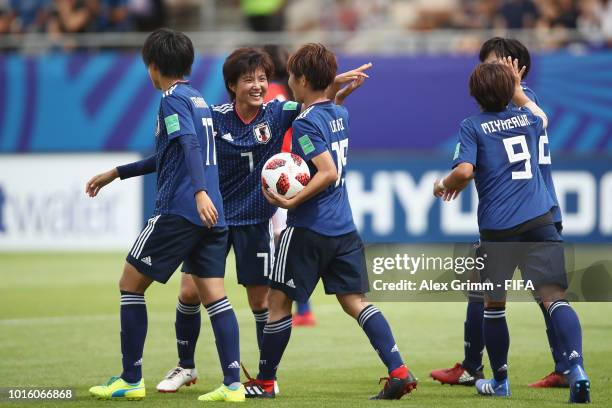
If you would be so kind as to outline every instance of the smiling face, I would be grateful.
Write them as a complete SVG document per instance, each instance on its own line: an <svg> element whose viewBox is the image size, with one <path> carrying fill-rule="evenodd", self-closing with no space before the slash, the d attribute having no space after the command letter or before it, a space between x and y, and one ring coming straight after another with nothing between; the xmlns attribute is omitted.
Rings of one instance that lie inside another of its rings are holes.
<svg viewBox="0 0 612 408"><path fill-rule="evenodd" d="M257 68L254 72L242 74L235 83L230 85L230 89L236 94L236 102L240 104L246 104L250 106L257 107L261 106L264 102L264 97L268 89L268 79L265 71L261 68Z"/></svg>

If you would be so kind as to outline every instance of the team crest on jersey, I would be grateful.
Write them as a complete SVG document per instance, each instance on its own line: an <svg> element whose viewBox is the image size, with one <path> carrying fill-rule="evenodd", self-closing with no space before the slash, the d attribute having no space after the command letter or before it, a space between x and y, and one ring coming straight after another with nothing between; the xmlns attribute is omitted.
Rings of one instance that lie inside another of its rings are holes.
<svg viewBox="0 0 612 408"><path fill-rule="evenodd" d="M258 142L262 144L266 144L271 138L271 131L269 126L267 122L263 122L255 126L253 130L255 138Z"/></svg>

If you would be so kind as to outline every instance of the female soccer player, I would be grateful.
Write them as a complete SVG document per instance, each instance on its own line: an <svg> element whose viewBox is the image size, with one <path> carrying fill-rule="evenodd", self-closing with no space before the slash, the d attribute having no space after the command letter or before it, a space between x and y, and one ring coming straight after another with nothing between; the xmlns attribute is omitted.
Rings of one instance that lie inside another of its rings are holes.
<svg viewBox="0 0 612 408"><path fill-rule="evenodd" d="M156 154L139 162L118 167L94 177L86 184L86 193L94 198L103 187L118 177L123 179L157 171L157 188L154 214L135 242L127 257L120 283L121 346L123 369L121 376L112 377L106 384L90 388L91 395L99 399L144 399L145 385L142 376L143 352L147 328L147 314L144 293L154 280L165 284L182 261L189 266L198 294L210 316L223 374L223 384L215 390L200 397L203 401L244 401L244 389L240 381L239 329L235 314L225 294L224 283L225 263L228 234L221 197L210 110L201 95L183 78L190 73L194 57L193 45L188 37L181 33L166 29L159 29L149 35L143 47L142 55L153 85L162 91L155 138Z"/></svg>
<svg viewBox="0 0 612 408"><path fill-rule="evenodd" d="M546 309L569 363L570 402L584 403L590 401L590 382L583 369L581 325L577 315L564 297L567 286L562 239L555 227L552 212L555 204L540 172L537 160L532 160L532 155L538 152L539 137L547 126L548 119L543 111L527 97L521 85L521 77L525 67L518 69L518 61L509 57L496 63L480 63L473 72L469 82L470 92L482 109L482 113L465 119L461 124L459 139L453 163L454 170L434 185L434 195L445 200L453 198L474 177L479 198L478 217L482 253L486 261L480 280L492 283L492 289L485 292L484 339L494 378L489 380L479 379L475 384L479 394L503 397L510 396L510 385L508 381L508 365L509 335L505 315L506 293L504 286L506 280L511 279L516 267L520 266L523 279L531 280Z"/></svg>
<svg viewBox="0 0 612 408"><path fill-rule="evenodd" d="M282 233L268 295L269 317L263 331L258 377L244 384L248 398L272 398L276 396L274 386L277 370L290 337L292 325L291 307L293 301L307 301L321 278L326 292L335 295L345 312L358 322L387 368L389 376L383 389L374 399L398 399L416 387L416 380L404 364L386 319L376 307L365 301L363 294L369 289L363 244L354 224L344 179L347 160L349 119L347 109L332 103L326 91L334 80L337 66L335 55L321 44L306 44L290 57L288 64L289 84L297 100L304 104L304 109L293 124L292 151L308 163L312 177L307 186L293 198L285 199L266 189L262 189L265 196L272 205L288 209L287 227Z"/></svg>

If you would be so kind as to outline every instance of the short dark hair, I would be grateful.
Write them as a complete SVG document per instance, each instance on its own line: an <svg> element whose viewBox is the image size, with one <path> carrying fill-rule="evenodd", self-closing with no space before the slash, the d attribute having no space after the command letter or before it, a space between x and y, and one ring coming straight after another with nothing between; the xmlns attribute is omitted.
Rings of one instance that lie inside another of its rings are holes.
<svg viewBox="0 0 612 408"><path fill-rule="evenodd" d="M153 64L157 67L163 76L170 77L182 77L190 74L192 65L194 60L194 50L192 42L184 33L166 28L161 28L154 31L147 37L142 50L142 57L144 62L147 67Z"/></svg>
<svg viewBox="0 0 612 408"><path fill-rule="evenodd" d="M527 48L518 40L510 38L494 37L485 42L481 47L479 54L479 60L483 63L492 52L499 58L507 57L509 56L518 60L519 69L525 65L526 68L522 78L526 78L529 72L531 64L530 54Z"/></svg>
<svg viewBox="0 0 612 408"><path fill-rule="evenodd" d="M492 63L479 63L470 75L469 84L470 95L475 98L484 111L499 112L505 110L514 95L515 86L513 74L509 67L502 64Z"/></svg>
<svg viewBox="0 0 612 408"><path fill-rule="evenodd" d="M298 78L304 76L310 87L314 90L325 90L334 80L337 70L337 62L334 54L322 44L318 43L308 43L299 48L295 53L290 56L287 65L288 71Z"/></svg>
<svg viewBox="0 0 612 408"><path fill-rule="evenodd" d="M223 65L223 75L226 89L233 101L236 97L235 93L230 88L230 84L236 84L241 75L253 73L259 68L263 70L270 81L274 73L274 65L269 55L262 50L250 47L243 47L235 50L227 57Z"/></svg>

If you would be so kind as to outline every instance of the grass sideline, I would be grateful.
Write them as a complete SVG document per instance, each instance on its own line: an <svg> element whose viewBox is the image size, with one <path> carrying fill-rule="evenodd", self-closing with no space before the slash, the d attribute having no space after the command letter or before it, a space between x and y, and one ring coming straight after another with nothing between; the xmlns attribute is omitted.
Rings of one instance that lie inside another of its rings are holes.
<svg viewBox="0 0 612 408"><path fill-rule="evenodd" d="M568 391L564 389L532 390L525 385L551 371L552 365L541 314L537 306L530 303L511 303L507 311L511 335L509 366L513 396L505 401L478 397L472 387L442 386L427 377L431 369L449 366L462 358L464 303L378 303L390 323L403 356L420 381L417 391L398 402L367 401L368 397L379 391L378 379L387 373L356 322L342 313L334 298L323 294L320 287L313 297L313 306L318 322L316 328L296 328L279 370L280 396L274 401L246 401L251 406L300 407L381 406L438 407L470 406L475 407L545 407L566 406ZM79 407L108 406L116 403L92 400L86 389L120 373L119 322L119 296L117 284L122 268L124 255L120 253L69 253L61 254L0 254L0 357L1 387L74 388L77 396L75 401L25 403L0 401L0 405L8 407ZM209 320L203 311L202 327L196 357L200 377L197 385L183 389L178 394L158 394L154 386L177 361L173 325L179 278L177 273L167 285L154 284L146 294L149 317L149 327L144 357L144 373L148 394L144 403L148 407L179 407L200 406L197 396L218 386L221 374ZM612 361L611 323L612 303L574 303L583 325L585 362L592 382L592 395L595 406L612 406L612 377L609 366ZM252 374L256 374L258 361L254 322L243 289L236 284L232 256L228 264L228 294L238 316L241 332L241 358Z"/></svg>

